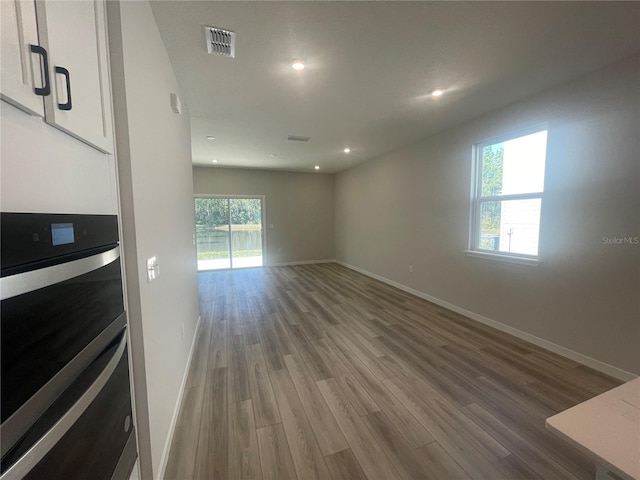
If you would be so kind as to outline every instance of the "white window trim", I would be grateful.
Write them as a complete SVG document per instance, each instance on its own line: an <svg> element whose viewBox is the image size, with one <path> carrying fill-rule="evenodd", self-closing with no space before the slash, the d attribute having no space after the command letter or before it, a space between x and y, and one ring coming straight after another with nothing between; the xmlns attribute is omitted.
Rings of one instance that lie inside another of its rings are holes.
<svg viewBox="0 0 640 480"><path fill-rule="evenodd" d="M484 250L464 250L465 254L470 257L486 259L531 266L539 266L542 262L538 257L528 256L515 256L510 254L506 254L486 251Z"/></svg>
<svg viewBox="0 0 640 480"><path fill-rule="evenodd" d="M543 131L549 129L545 123L519 130L474 144L472 155L472 180L469 243L469 248L464 251L467 256L532 266L537 266L541 264L539 252L536 256L516 253L485 250L479 248L480 240L480 218L481 204L490 201L501 201L535 199L540 199L541 205L541 219L542 217L544 192L527 193L480 197L482 189L481 166L481 160L480 155L484 147L498 143L502 143L513 139ZM545 176L547 171L546 166L547 156L545 151Z"/></svg>

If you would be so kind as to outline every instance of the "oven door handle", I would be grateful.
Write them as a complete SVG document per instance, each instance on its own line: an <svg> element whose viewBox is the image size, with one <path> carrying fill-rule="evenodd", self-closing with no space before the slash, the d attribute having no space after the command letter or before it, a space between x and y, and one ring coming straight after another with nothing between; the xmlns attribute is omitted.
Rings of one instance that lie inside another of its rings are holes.
<svg viewBox="0 0 640 480"><path fill-rule="evenodd" d="M104 369L92 384L68 411L57 421L55 425L36 442L31 448L0 476L0 480L19 480L28 474L69 430L85 411L102 390L114 372L125 350L127 342L127 332L125 328L123 337L114 354Z"/></svg>
<svg viewBox="0 0 640 480"><path fill-rule="evenodd" d="M98 254L65 263L59 264L6 277L0 278L0 291L1 301L10 298L74 278L81 275L91 272L111 263L119 258L120 254L119 245L112 249Z"/></svg>

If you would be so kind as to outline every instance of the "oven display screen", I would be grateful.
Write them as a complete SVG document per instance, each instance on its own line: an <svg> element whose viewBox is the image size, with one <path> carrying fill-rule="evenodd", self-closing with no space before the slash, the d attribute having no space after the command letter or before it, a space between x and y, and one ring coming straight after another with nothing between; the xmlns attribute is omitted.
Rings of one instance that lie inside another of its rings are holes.
<svg viewBox="0 0 640 480"><path fill-rule="evenodd" d="M51 228L52 242L53 246L68 244L74 243L74 228L73 223L55 223L51 224Z"/></svg>

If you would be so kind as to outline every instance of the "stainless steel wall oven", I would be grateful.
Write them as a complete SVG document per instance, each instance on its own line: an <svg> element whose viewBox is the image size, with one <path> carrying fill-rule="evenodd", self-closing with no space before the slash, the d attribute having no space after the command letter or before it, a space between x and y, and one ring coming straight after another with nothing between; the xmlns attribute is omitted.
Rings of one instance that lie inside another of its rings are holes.
<svg viewBox="0 0 640 480"><path fill-rule="evenodd" d="M65 479L120 480L127 479L137 455L132 417L127 348L126 317L124 309L117 221L116 215L89 215L1 213L1 326L0 331L1 345L0 410L1 480L38 479Z"/></svg>

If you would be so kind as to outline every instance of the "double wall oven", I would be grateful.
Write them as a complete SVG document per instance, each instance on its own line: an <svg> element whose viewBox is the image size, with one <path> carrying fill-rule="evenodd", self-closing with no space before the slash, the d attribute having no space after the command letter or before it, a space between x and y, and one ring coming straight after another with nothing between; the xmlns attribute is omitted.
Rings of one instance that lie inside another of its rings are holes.
<svg viewBox="0 0 640 480"><path fill-rule="evenodd" d="M126 316L124 308L117 221L116 215L82 215L15 213L1 213L1 326L0 429L1 467L0 480L39 479L59 480L87 479L124 480L128 478L136 458L136 447L132 416L127 348Z"/></svg>

